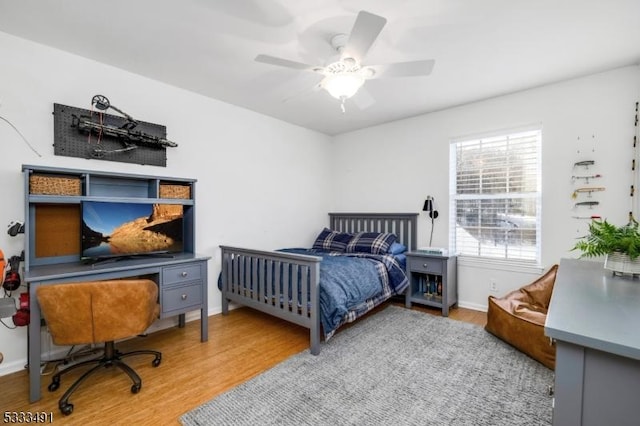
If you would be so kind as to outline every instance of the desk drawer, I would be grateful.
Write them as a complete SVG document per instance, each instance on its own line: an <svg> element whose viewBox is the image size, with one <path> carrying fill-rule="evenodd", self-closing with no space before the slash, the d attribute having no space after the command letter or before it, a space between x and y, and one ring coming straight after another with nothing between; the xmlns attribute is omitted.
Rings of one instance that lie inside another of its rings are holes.
<svg viewBox="0 0 640 426"><path fill-rule="evenodd" d="M202 282L196 282L188 285L162 290L162 313L169 313L174 316L177 313L183 313L194 308L201 306L202 302Z"/></svg>
<svg viewBox="0 0 640 426"><path fill-rule="evenodd" d="M178 266L164 267L163 270L163 284L167 285L179 283L184 283L190 281L202 279L201 270L201 265L199 264L187 264Z"/></svg>
<svg viewBox="0 0 640 426"><path fill-rule="evenodd" d="M432 274L442 274L443 270L443 261L438 259L424 258L409 258L409 270L413 272L418 272Z"/></svg>

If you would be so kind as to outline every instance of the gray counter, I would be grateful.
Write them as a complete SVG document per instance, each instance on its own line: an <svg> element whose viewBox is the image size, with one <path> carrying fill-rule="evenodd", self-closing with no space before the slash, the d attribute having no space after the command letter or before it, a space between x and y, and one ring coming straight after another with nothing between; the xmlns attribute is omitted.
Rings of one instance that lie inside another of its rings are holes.
<svg viewBox="0 0 640 426"><path fill-rule="evenodd" d="M560 264L545 325L545 334L556 341L556 352L555 396L553 418L553 425L640 425L640 279L636 277L615 277L598 262L570 259L563 259Z"/></svg>
<svg viewBox="0 0 640 426"><path fill-rule="evenodd" d="M545 325L545 334L555 339L635 359L640 361L640 279L627 277L614 277L609 271L603 270L603 263L573 259L563 259L560 265Z"/></svg>

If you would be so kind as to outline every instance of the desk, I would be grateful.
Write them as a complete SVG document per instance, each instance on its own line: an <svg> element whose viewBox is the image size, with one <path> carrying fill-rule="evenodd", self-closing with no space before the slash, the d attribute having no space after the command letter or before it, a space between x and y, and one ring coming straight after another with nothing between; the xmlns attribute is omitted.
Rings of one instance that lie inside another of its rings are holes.
<svg viewBox="0 0 640 426"><path fill-rule="evenodd" d="M545 334L556 340L555 399L553 413L553 426L637 425L640 405L640 296L640 278L614 277L610 271L603 270L603 263L569 259L563 259L560 264L545 324Z"/></svg>
<svg viewBox="0 0 640 426"><path fill-rule="evenodd" d="M207 261L211 258L190 254L180 254L170 258L144 258L89 265L78 263L71 263L35 266L25 273L25 280L28 284L31 304L30 309L30 322L28 328L28 362L30 386L30 401L34 402L40 399L41 379L40 375L41 357L41 315L35 292L38 286L70 282L104 280L145 276L155 280L159 287L159 302L161 306L160 319L179 315L179 327L185 326L185 313L200 308L201 332L201 342L208 341L208 320Z"/></svg>

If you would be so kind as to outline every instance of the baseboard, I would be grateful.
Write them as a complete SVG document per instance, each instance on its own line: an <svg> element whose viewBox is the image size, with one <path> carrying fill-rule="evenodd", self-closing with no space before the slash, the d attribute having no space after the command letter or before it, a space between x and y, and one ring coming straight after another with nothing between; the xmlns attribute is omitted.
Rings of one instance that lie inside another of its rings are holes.
<svg viewBox="0 0 640 426"><path fill-rule="evenodd" d="M26 359L21 359L12 362L8 362L4 361L0 367L0 377L26 369Z"/></svg>
<svg viewBox="0 0 640 426"><path fill-rule="evenodd" d="M458 304L459 307L474 310L483 312L487 312L488 308L486 305L482 305L474 303L468 302L459 301Z"/></svg>

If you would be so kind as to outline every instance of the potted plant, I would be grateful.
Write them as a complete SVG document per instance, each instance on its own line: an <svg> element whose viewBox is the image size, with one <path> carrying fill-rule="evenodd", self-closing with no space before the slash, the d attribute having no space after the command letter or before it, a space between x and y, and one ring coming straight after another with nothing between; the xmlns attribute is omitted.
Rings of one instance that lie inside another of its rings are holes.
<svg viewBox="0 0 640 426"><path fill-rule="evenodd" d="M604 267L616 273L627 274L640 274L640 231L638 222L634 220L623 226L617 226L606 221L593 220L589 226L589 234L576 243L572 250L580 250L583 254L579 257L589 257L606 256Z"/></svg>

